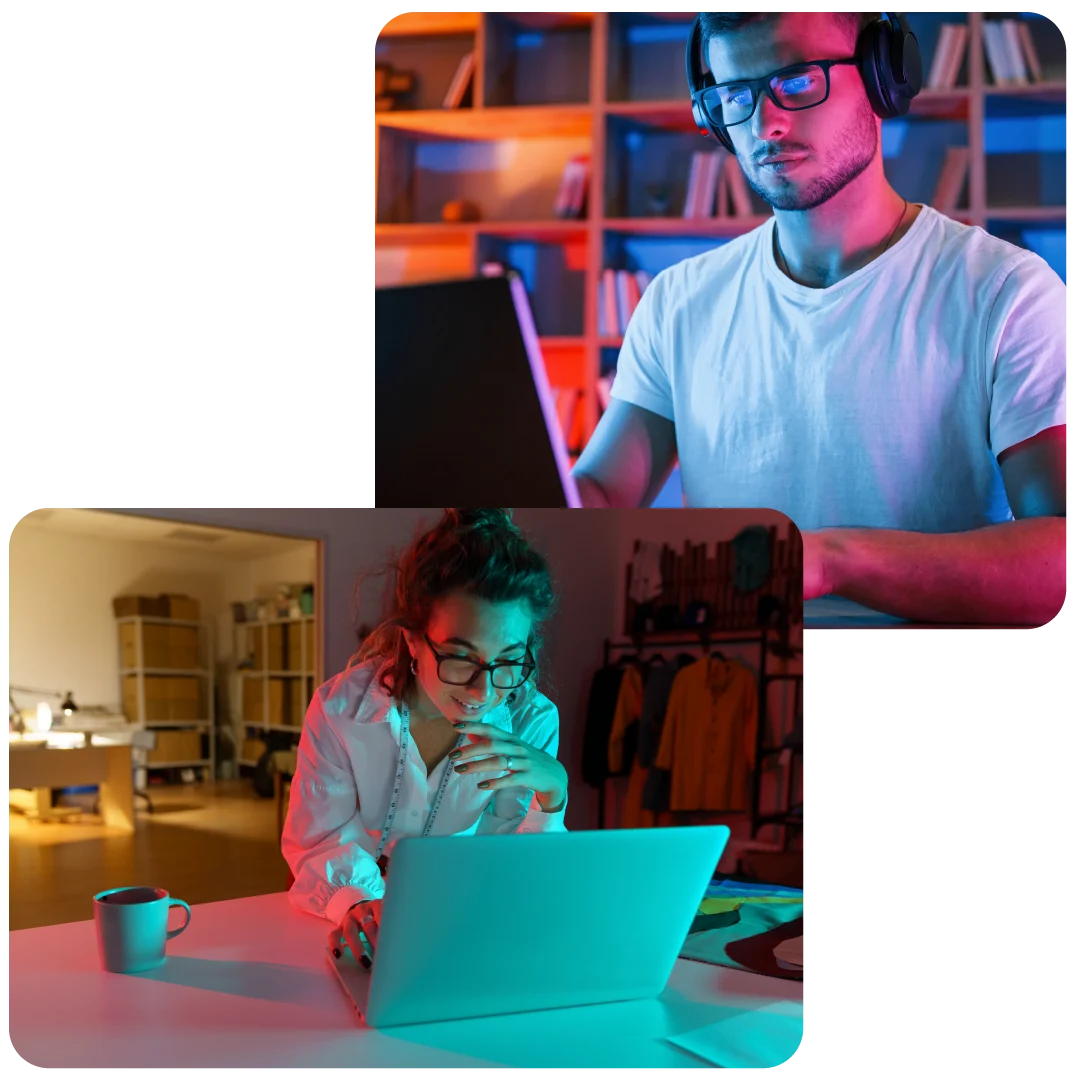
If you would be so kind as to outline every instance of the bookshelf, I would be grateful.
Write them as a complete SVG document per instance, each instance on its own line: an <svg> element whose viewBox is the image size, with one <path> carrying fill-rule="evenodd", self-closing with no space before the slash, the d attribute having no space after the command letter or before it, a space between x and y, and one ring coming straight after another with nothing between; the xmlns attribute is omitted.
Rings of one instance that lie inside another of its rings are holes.
<svg viewBox="0 0 1080 1080"><path fill-rule="evenodd" d="M289 741L294 745L298 742L307 707L314 694L316 680L314 635L315 617L303 615L234 623L236 655L248 658L251 666L238 672L242 682L242 696L239 721L235 726L234 734L238 750L237 765L252 767L258 763L243 755L244 741L270 731L293 737Z"/></svg>
<svg viewBox="0 0 1080 1080"><path fill-rule="evenodd" d="M376 114L376 286L476 275L489 259L516 266L525 280L553 388L580 391L568 439L573 453L586 443L600 417L596 380L614 368L622 338L601 333L598 287L605 267L652 273L760 226L771 211L753 195L750 216L689 220L681 217L692 153L714 148L693 128L682 60L693 13L629 13L411 13L390 21L377 39L376 61L418 70L418 91L398 109ZM992 18L1025 18L1040 58L1043 81L1034 85L996 86L985 53L983 13L909 13L928 72L943 25L965 23L969 29L955 87L920 93L907 117L882 125L886 170L891 183L910 201L931 202L949 146L967 145L970 165L955 217L1024 247L1043 236L1064 240L1064 147L1054 141L1065 110L1065 43L1053 22L1040 16L993 12ZM590 173L584 215L578 220L556 219L553 210L565 163L576 153L590 156ZM476 73L460 108L438 107L464 53L476 51ZM440 215L445 202L467 198L480 209L480 221L445 223ZM1010 153L1010 123L1047 131L1035 148Z"/></svg>

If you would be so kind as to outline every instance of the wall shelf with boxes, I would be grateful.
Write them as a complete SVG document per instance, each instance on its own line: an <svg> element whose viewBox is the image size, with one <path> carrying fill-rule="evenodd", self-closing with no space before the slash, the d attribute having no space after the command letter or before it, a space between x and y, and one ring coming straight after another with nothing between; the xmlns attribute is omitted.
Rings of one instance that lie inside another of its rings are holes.
<svg viewBox="0 0 1080 1080"><path fill-rule="evenodd" d="M251 768L257 764L250 747L259 732L293 733L298 741L307 707L314 694L317 675L315 653L315 619L314 614L235 623L236 654L245 659L246 666L237 673L243 679L238 765Z"/></svg>
<svg viewBox="0 0 1080 1080"><path fill-rule="evenodd" d="M212 631L208 623L199 620L199 602L188 597L168 595L159 597L129 596L115 598L113 603L117 626L120 662L119 672L123 710L129 724L156 732L156 747L133 752L137 768L153 774L173 770L197 770L193 775L212 779L215 773L215 704Z"/></svg>
<svg viewBox="0 0 1080 1080"><path fill-rule="evenodd" d="M724 196L716 189L692 200L690 184L693 154L721 149L701 138L691 120L684 71L684 52L692 13L411 13L390 21L376 44L376 63L415 73L413 89L376 114L376 286L479 275L488 261L511 265L522 274L533 307L552 386L564 395L559 410L572 452L579 450L596 426L605 398L602 377L614 368L628 313L637 299L630 275L653 276L668 265L749 231L768 219L768 206L741 186ZM927 78L935 77L905 118L883 124L886 173L901 194L1041 253L1064 241L1065 43L1052 21L1032 13L996 14L921 12L908 15L921 46ZM627 274L615 286L628 289L614 324L605 308L604 271ZM469 92L449 107L445 95L468 53L474 66ZM561 198L574 162L587 162L587 175L577 197Z"/></svg>

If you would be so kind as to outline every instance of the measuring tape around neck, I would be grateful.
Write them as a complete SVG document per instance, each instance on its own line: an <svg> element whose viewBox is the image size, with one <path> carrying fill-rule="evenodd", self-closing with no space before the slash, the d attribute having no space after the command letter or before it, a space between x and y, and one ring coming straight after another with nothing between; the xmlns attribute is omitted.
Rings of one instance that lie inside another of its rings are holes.
<svg viewBox="0 0 1080 1080"><path fill-rule="evenodd" d="M408 754L410 715L407 704L403 701L400 706L401 724L401 744L393 791L386 820L379 844L374 856L376 863L381 858L396 816L398 802L403 784L403 777ZM448 762L424 829L421 835L425 837L430 833L439 809L453 768ZM466 735L460 734L454 748L459 748L467 739Z"/></svg>

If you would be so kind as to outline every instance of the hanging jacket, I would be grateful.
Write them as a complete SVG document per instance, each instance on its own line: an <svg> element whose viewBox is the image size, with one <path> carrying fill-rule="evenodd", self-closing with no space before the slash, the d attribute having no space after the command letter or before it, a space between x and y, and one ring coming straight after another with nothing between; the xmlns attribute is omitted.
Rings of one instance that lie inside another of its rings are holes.
<svg viewBox="0 0 1080 1080"><path fill-rule="evenodd" d="M657 768L671 770L670 810L677 811L744 811L750 808L750 772L755 758L758 701L757 684L751 672L738 663L706 657L679 671L672 687L659 748L654 763Z"/></svg>
<svg viewBox="0 0 1080 1080"><path fill-rule="evenodd" d="M608 745L608 763L611 776L623 776L629 773L635 751L643 698L643 684L641 672L637 666L632 664L626 668L623 676Z"/></svg>
<svg viewBox="0 0 1080 1080"><path fill-rule="evenodd" d="M664 664L650 667L646 675L637 744L637 760L644 768L652 765L661 738L670 692L679 671L694 662L693 657L682 653L679 657Z"/></svg>
<svg viewBox="0 0 1080 1080"><path fill-rule="evenodd" d="M610 774L608 762L608 746L625 668L624 666L606 665L595 672L590 687L584 731L582 762L582 778L586 784L598 789Z"/></svg>

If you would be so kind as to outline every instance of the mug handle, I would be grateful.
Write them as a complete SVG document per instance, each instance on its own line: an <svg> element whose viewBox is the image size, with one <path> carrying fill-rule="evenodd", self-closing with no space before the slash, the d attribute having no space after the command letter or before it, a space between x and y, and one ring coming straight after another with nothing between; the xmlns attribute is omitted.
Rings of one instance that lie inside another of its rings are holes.
<svg viewBox="0 0 1080 1080"><path fill-rule="evenodd" d="M187 913L187 917L184 923L176 929L167 932L167 940L174 938L185 930L189 925L191 918L191 911L189 906L186 902L176 899L170 899L169 908L170 912L173 907L183 907Z"/></svg>

